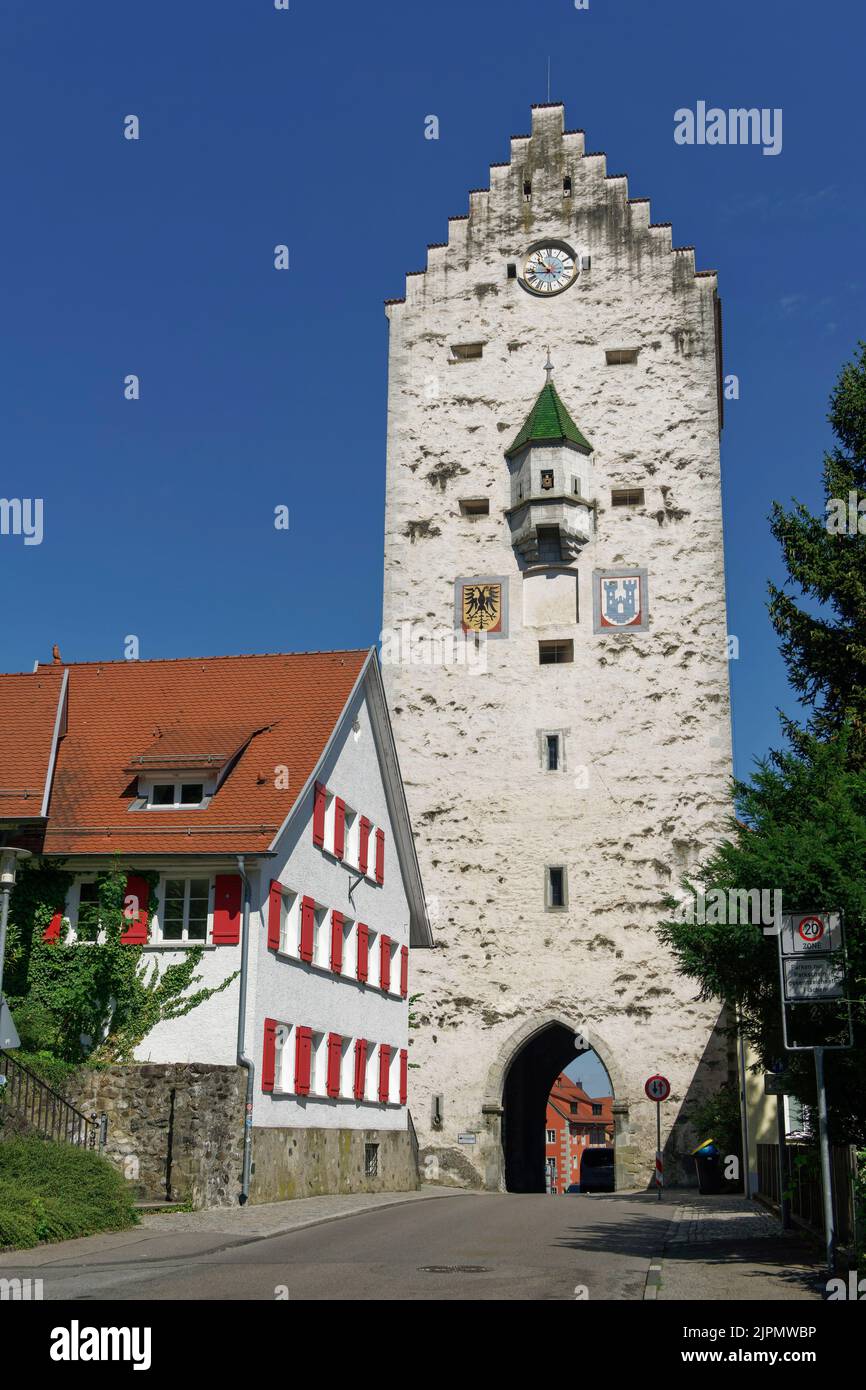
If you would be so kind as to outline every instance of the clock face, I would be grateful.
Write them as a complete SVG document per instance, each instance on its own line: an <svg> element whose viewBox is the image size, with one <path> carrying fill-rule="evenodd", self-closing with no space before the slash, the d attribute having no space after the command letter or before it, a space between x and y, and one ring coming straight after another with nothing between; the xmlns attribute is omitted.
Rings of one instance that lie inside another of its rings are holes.
<svg viewBox="0 0 866 1390"><path fill-rule="evenodd" d="M575 256L562 245L552 244L538 247L530 252L525 263L524 272L524 284L531 292L541 295L551 295L561 292L574 282L577 274L577 265Z"/></svg>

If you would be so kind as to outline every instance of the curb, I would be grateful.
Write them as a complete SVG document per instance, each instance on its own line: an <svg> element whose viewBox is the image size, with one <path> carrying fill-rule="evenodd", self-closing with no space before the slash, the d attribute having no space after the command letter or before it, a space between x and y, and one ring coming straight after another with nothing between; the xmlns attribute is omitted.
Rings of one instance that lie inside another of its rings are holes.
<svg viewBox="0 0 866 1390"><path fill-rule="evenodd" d="M659 1251L651 1257L648 1267L643 1294L643 1301L656 1301L662 1281L663 1269L663 1256L677 1228L684 1219L685 1209L683 1205L677 1205L672 1214L671 1219L662 1239Z"/></svg>

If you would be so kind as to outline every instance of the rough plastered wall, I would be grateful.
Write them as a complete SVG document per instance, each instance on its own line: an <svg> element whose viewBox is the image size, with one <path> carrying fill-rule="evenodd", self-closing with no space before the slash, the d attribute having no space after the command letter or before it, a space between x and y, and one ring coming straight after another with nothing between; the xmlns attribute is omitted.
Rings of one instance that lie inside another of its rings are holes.
<svg viewBox="0 0 866 1390"><path fill-rule="evenodd" d="M688 1145L687 1109L728 1075L726 1049L716 1031L719 1008L694 1001L695 987L677 976L653 933L663 896L718 838L726 815L731 759L720 487L716 275L696 271L693 249L672 249L670 226L651 224L648 201L629 199L626 178L607 176L604 155L585 153L582 132L563 133L563 108L533 108L531 136L512 139L510 163L490 170L490 189L471 193L469 216L448 221L449 244L429 247L427 269L407 277L405 300L389 302L390 337L384 629L453 627L455 578L508 576L509 636L486 644L486 674L471 674L464 665L385 662L384 675L437 947L414 956L412 992L419 992L412 1112L429 1170L494 1187L501 1184L502 1089L509 1064L535 1030L556 1019L584 1031L608 1067L616 1089L619 1182L642 1185L653 1172L656 1108L644 1098L643 1081L659 1069L674 1085L663 1115L665 1152L683 1153ZM570 621L554 583L550 605L523 577L508 536L509 474L504 455L539 393L548 345L561 398L592 446L597 532L570 568L578 575L579 621ZM593 635L591 571L625 565L648 569L650 631ZM521 270L528 245L548 236L563 239L592 262L570 289L550 299L534 298L506 273L509 260ZM548 863L568 867L568 911L546 911L542 882ZM541 771L540 730L564 730L565 771ZM574 639L574 664L539 666L538 640L549 636ZM611 487L644 487L645 506L611 508ZM461 517L459 498L489 497L489 517ZM451 363L451 346L483 341L483 357ZM637 349L635 364L607 365L606 349ZM444 1097L444 1125L431 1129L432 1096Z"/></svg>

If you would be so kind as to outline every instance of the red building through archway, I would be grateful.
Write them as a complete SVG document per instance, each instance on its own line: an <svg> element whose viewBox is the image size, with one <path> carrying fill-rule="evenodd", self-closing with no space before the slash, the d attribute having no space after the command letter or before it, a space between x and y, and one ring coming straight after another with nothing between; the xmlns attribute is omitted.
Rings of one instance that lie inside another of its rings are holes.
<svg viewBox="0 0 866 1390"><path fill-rule="evenodd" d="M570 1185L579 1183L582 1154L588 1146L614 1146L613 1096L591 1097L584 1091L579 1081L573 1081L562 1072L556 1078L547 1101L545 1124L545 1148L546 1190L552 1194L563 1194Z"/></svg>

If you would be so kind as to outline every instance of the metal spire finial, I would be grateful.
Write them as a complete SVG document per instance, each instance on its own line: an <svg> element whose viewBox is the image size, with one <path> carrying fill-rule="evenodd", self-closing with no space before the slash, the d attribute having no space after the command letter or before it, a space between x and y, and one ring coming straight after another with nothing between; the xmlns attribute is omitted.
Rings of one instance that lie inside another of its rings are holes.
<svg viewBox="0 0 866 1390"><path fill-rule="evenodd" d="M544 369L547 375L547 384L550 384L552 374L554 370L554 366L551 361L550 356L550 351L549 346L546 348L547 356L547 360Z"/></svg>

